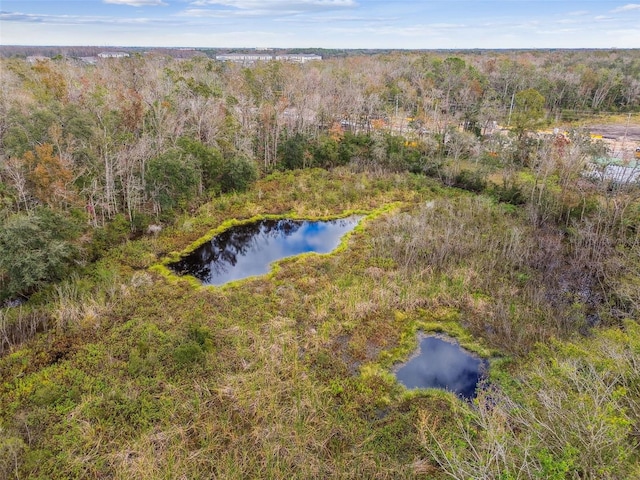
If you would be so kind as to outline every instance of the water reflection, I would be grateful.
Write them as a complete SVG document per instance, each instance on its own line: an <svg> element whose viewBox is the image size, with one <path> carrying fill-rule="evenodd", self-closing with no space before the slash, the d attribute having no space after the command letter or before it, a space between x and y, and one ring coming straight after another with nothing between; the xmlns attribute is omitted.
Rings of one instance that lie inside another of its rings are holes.
<svg viewBox="0 0 640 480"><path fill-rule="evenodd" d="M486 361L471 355L458 345L434 336L427 336L420 339L420 353L413 357L396 371L396 377L406 388L438 388L451 391L464 398L471 399L475 397L477 385L488 365Z"/></svg>
<svg viewBox="0 0 640 480"><path fill-rule="evenodd" d="M328 253L337 247L342 236L356 226L362 216L353 216L347 218L328 221L264 220L250 224L235 226L216 236L196 250L176 263L168 266L178 273L191 275L199 279L204 285L220 285L230 281L267 273L273 261L307 252Z"/></svg>

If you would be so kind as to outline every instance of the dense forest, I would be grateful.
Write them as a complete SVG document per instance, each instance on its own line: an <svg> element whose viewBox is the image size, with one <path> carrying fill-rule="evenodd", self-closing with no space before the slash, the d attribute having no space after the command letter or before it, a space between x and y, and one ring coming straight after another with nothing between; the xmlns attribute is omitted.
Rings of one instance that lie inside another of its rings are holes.
<svg viewBox="0 0 640 480"><path fill-rule="evenodd" d="M640 50L564 51L397 52L340 56L302 64L275 61L246 65L216 61L203 55L180 59L157 52L87 61L59 55L49 59L0 58L0 402L0 478L631 478L640 475L640 188L635 150L640 147ZM284 261L271 275L219 288L199 289L156 268L161 261L229 221L271 214L307 219L345 215L353 211L368 217L335 254ZM436 391L409 392L398 385L390 371L415 348L417 330L446 333L492 363L490 374L473 403ZM613 126L616 134L593 134L593 125ZM610 175L610 165L628 171L624 179Z"/></svg>

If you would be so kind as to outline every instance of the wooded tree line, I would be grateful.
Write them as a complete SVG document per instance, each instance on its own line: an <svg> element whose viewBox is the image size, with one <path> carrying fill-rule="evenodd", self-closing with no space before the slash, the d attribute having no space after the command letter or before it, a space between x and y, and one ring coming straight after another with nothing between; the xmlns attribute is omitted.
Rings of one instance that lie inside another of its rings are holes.
<svg viewBox="0 0 640 480"><path fill-rule="evenodd" d="M545 151L526 134L546 122L587 112L616 111L632 112L640 109L640 51L574 51L460 55L455 57L438 54L394 54L333 59L302 65L274 62L245 66L198 57L186 60L157 55L101 60L96 66L65 58L31 64L21 59L3 59L0 98L0 214L5 224L0 235L0 250L7 254L16 242L13 227L29 216L33 228L45 228L46 234L65 243L74 237L62 222L48 222L53 214L93 229L93 242L87 250L93 258L128 231L142 231L150 222L165 221L216 194L243 189L260 175L278 169L351 165L359 168L428 173L439 176L449 184L482 189L482 180L456 166L459 159L470 158L536 167L536 177L548 175L550 143ZM54 251L51 268L25 283L30 289L46 278L55 277L69 255L61 248L58 260ZM502 136L482 137L497 124L513 126L514 141ZM505 176L503 197L514 194ZM5 277L12 266L2 264L0 268ZM440 168L453 159L453 168ZM76 227L76 237L84 230ZM25 290L13 288L11 294Z"/></svg>

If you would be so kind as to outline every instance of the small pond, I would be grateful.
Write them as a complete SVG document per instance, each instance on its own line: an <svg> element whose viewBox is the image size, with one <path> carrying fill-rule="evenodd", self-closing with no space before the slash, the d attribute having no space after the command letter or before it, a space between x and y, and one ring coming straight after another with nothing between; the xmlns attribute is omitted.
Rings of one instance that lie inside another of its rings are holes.
<svg viewBox="0 0 640 480"><path fill-rule="evenodd" d="M437 336L421 336L419 344L419 351L404 364L396 370L396 378L406 387L410 389L423 388L436 388L448 390L465 399L473 399L476 395L477 386L488 367L488 362L471 354L452 341Z"/></svg>
<svg viewBox="0 0 640 480"><path fill-rule="evenodd" d="M170 264L169 268L182 275L193 275L205 285L221 285L231 281L268 273L272 262L288 257L308 252L323 253L331 252L338 246L343 235L354 228L363 216L352 216L346 218L324 221L289 220L264 220L249 224L235 226L215 236L211 240L177 262Z"/></svg>

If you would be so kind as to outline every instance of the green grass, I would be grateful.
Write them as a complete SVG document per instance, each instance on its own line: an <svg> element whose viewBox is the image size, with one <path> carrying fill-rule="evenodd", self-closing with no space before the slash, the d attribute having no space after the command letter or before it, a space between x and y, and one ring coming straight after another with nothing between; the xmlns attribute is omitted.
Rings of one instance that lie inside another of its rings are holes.
<svg viewBox="0 0 640 480"><path fill-rule="evenodd" d="M594 359L588 348L569 342L572 333L552 316L567 313L560 304L550 307L543 300L548 287L536 262L533 234L520 212L507 213L492 199L438 186L429 179L407 175L373 175L311 170L273 174L244 194L220 197L154 238L145 238L116 249L87 276L61 286L46 307L62 328L44 331L0 357L0 478L301 478L443 478L448 467L438 453L435 440L454 445L460 462L470 462L464 435L484 435L478 424L506 429L502 423L480 422L477 411L445 392L408 392L392 376L392 365L407 358L417 345L417 331L444 333L457 339L466 348L493 361L492 380L512 398L524 398L554 372L527 355L543 352L549 359ZM162 263L236 222L270 217L323 218L346 215L352 212L368 212L368 216L331 255L305 255L284 260L269 274L214 288L199 288L194 281L168 275ZM625 435L638 425L638 414L606 416L606 405L632 406L637 393L628 385L625 405L615 398L603 402L602 418L616 424L610 431L621 454L608 447L606 456L634 466L638 453L625 442ZM580 455L558 456L558 450L538 448L535 461L549 471L588 472ZM638 339L607 333L602 337L612 345L635 345ZM501 436L516 457L522 436ZM527 405L542 421L545 406L533 399ZM629 370L624 370L628 384L634 381Z"/></svg>

